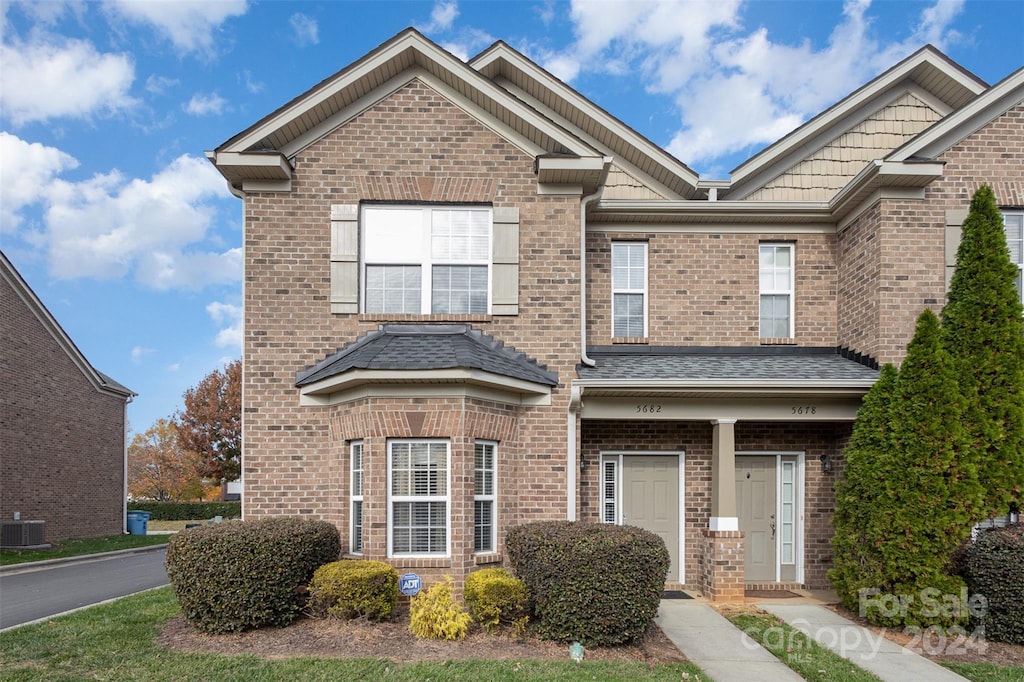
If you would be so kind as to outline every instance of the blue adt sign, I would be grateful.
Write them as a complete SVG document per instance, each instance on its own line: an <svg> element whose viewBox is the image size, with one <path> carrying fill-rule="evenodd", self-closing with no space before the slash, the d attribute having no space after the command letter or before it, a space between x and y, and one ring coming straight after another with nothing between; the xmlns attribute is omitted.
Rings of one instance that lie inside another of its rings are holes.
<svg viewBox="0 0 1024 682"><path fill-rule="evenodd" d="M415 596L422 589L422 582L420 577L414 573L408 573L403 575L402 575L399 581L399 589L402 594L408 596Z"/></svg>

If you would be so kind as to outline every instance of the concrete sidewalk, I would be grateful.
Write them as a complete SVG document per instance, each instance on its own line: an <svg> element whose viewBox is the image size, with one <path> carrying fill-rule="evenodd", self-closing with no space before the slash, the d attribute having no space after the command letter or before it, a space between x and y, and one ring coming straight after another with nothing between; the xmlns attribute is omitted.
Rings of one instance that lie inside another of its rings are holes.
<svg viewBox="0 0 1024 682"><path fill-rule="evenodd" d="M886 682L908 682L920 680L931 682L964 682L965 678L905 648L866 628L860 626L821 605L809 603L777 603L769 601L760 601L757 606L803 632L819 644L866 670L870 671ZM714 677L719 682L725 682L726 678Z"/></svg>
<svg viewBox="0 0 1024 682"><path fill-rule="evenodd" d="M751 682L757 680L770 680L774 682L804 682L802 678L722 616L707 604L696 600L662 600L655 621L667 636L691 662L698 666L715 682Z"/></svg>

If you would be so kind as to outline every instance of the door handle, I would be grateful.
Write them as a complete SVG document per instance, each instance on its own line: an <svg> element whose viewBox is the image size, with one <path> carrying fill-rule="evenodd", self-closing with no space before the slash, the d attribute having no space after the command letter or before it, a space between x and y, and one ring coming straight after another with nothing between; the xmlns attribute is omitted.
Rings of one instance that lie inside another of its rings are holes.
<svg viewBox="0 0 1024 682"><path fill-rule="evenodd" d="M771 539L775 539L776 534L776 530L775 515L771 513L770 517L771 521L770 523L771 535Z"/></svg>

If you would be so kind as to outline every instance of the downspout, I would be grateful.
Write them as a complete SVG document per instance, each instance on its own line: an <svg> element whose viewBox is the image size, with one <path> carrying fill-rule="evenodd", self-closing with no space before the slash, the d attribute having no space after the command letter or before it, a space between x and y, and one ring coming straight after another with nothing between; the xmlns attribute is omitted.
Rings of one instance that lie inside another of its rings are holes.
<svg viewBox="0 0 1024 682"><path fill-rule="evenodd" d="M587 356L587 336L586 289L587 285L586 266L586 214L588 206L599 198L603 191L612 161L612 157L604 156L601 180L596 190L592 193L582 197L580 207L580 359L582 364L591 367L597 363ZM577 499L578 476L577 443L577 420L582 404L582 388L573 386L570 393L570 402L567 419L567 519L571 521L578 520Z"/></svg>
<svg viewBox="0 0 1024 682"><path fill-rule="evenodd" d="M128 396L125 400L124 406L123 429L123 496L124 504L122 508L122 532L127 533L128 478L128 451L129 445L128 441L129 431L128 406L133 400L133 396Z"/></svg>

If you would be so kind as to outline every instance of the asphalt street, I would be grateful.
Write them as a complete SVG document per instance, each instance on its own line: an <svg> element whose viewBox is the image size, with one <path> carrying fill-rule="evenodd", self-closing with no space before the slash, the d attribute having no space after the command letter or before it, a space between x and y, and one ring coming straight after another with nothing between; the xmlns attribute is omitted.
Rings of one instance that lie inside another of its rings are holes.
<svg viewBox="0 0 1024 682"><path fill-rule="evenodd" d="M0 574L0 629L6 628L163 585L169 584L164 564L167 549L162 547L157 550L92 558L68 563L7 570Z"/></svg>

